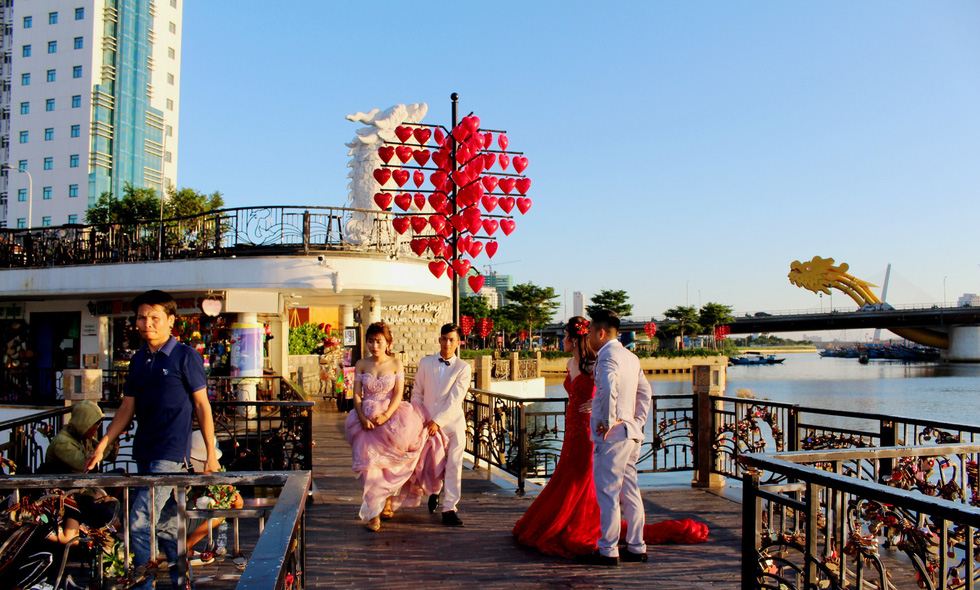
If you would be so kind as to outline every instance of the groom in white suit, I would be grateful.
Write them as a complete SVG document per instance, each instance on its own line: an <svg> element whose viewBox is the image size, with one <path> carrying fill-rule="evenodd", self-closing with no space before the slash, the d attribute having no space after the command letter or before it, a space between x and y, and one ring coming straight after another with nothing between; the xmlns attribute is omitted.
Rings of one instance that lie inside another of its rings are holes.
<svg viewBox="0 0 980 590"><path fill-rule="evenodd" d="M597 552L583 557L583 562L595 565L618 565L619 561L639 562L647 561L646 546L643 539L645 516L637 478L636 464L645 435L643 431L651 405L652 389L641 368L637 357L617 340L620 321L618 314L609 310L600 310L593 314L589 332L589 342L598 355L594 371L596 389L591 408L591 426L593 444L593 475L600 512L600 535ZM627 522L627 550L620 556L618 544L620 538L621 518Z"/></svg>
<svg viewBox="0 0 980 590"><path fill-rule="evenodd" d="M451 323L441 327L440 352L423 358L419 362L412 393L412 402L422 404L432 418L426 426L430 435L442 430L448 437L447 461L445 475L442 521L445 526L464 526L456 511L461 492L462 459L466 444L466 430L463 401L472 380L472 370L469 364L455 356L460 343L460 327ZM434 512L438 498L434 495L429 498L428 506L430 513Z"/></svg>

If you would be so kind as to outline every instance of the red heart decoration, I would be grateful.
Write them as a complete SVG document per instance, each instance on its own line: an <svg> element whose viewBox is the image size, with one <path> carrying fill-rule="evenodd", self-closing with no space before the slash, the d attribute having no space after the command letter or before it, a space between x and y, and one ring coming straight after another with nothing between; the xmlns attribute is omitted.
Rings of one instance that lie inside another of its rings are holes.
<svg viewBox="0 0 980 590"><path fill-rule="evenodd" d="M509 194L514 188L516 183L516 179L511 177L507 177L499 179L499 187L505 194Z"/></svg>
<svg viewBox="0 0 980 590"><path fill-rule="evenodd" d="M434 131L434 136L435 142L440 146L444 146L446 138L445 134L441 128L436 128Z"/></svg>
<svg viewBox="0 0 980 590"><path fill-rule="evenodd" d="M408 219L404 217L396 217L392 220L392 224L395 230L400 234L404 234L407 230L410 224Z"/></svg>
<svg viewBox="0 0 980 590"><path fill-rule="evenodd" d="M515 156L513 159L513 164L514 168L517 173L522 173L527 167L529 162L528 158L520 156Z"/></svg>
<svg viewBox="0 0 980 590"><path fill-rule="evenodd" d="M461 142L469 135L470 131L461 123L452 130L452 136L457 142Z"/></svg>
<svg viewBox="0 0 980 590"><path fill-rule="evenodd" d="M437 167L442 168L445 163L447 162L448 156L446 152L442 150L438 150L432 153L432 160L436 165Z"/></svg>
<svg viewBox="0 0 980 590"><path fill-rule="evenodd" d="M470 287L475 293L479 292L483 287L485 280L484 276L480 275L471 276L467 279Z"/></svg>
<svg viewBox="0 0 980 590"><path fill-rule="evenodd" d="M470 206L473 202L472 200L473 192L472 187L461 188L457 193L456 200L458 207L463 208Z"/></svg>
<svg viewBox="0 0 980 590"><path fill-rule="evenodd" d="M493 167L496 162L496 155L492 153L485 153L482 155L484 162L484 169L488 170Z"/></svg>
<svg viewBox="0 0 980 590"><path fill-rule="evenodd" d="M478 240L474 240L470 245L467 251L472 258L476 258L483 250L483 243Z"/></svg>
<svg viewBox="0 0 980 590"><path fill-rule="evenodd" d="M456 273L460 276L465 276L471 268L471 264L469 260L463 259L457 259L453 261L452 266Z"/></svg>
<svg viewBox="0 0 980 590"><path fill-rule="evenodd" d="M482 157L478 157L473 159L473 160L466 168L472 179L476 179L483 172L484 168L484 163Z"/></svg>
<svg viewBox="0 0 980 590"><path fill-rule="evenodd" d="M424 166L429 161L431 154L429 150L421 149L423 150L413 150L412 154L414 159L420 166Z"/></svg>
<svg viewBox="0 0 980 590"><path fill-rule="evenodd" d="M467 251L472 243L472 236L468 235L464 235L464 236L458 239L456 245L457 255L462 254L463 252Z"/></svg>
<svg viewBox="0 0 980 590"><path fill-rule="evenodd" d="M377 205L382 209L388 209L392 201L392 196L388 193L376 193L374 196L374 200Z"/></svg>
<svg viewBox="0 0 980 590"><path fill-rule="evenodd" d="M438 170L429 175L429 179L432 184L437 188L441 188L445 183L447 178L447 174L441 170Z"/></svg>
<svg viewBox="0 0 980 590"><path fill-rule="evenodd" d="M391 159L394 155L394 146L383 146L378 149L379 156L385 164L389 163Z"/></svg>
<svg viewBox="0 0 980 590"><path fill-rule="evenodd" d="M475 234L479 232L482 227L482 218L475 218L468 223L468 229L470 233Z"/></svg>
<svg viewBox="0 0 980 590"><path fill-rule="evenodd" d="M395 134L401 142L405 142L411 137L413 132L412 128L405 126L398 126L395 130Z"/></svg>
<svg viewBox="0 0 980 590"><path fill-rule="evenodd" d="M452 172L452 178L457 187L465 187L469 183L470 177L467 171L465 170L457 170Z"/></svg>
<svg viewBox="0 0 980 590"><path fill-rule="evenodd" d="M444 216L440 215L430 215L429 218L429 225L437 232L439 232L446 226L447 220Z"/></svg>
<svg viewBox="0 0 980 590"><path fill-rule="evenodd" d="M482 176L482 183L487 192L491 192L497 187L499 180L496 176Z"/></svg>
<svg viewBox="0 0 980 590"><path fill-rule="evenodd" d="M510 163L510 157L505 154L499 154L498 159L500 166L502 170L506 170Z"/></svg>
<svg viewBox="0 0 980 590"><path fill-rule="evenodd" d="M467 140L466 145L469 150L475 154L479 152L483 147L483 136L479 134L474 134Z"/></svg>
<svg viewBox="0 0 980 590"><path fill-rule="evenodd" d="M482 213L479 208L475 207L469 207L463 210L462 215L466 221L468 225L472 224L474 219L478 220L482 220Z"/></svg>
<svg viewBox="0 0 980 590"><path fill-rule="evenodd" d="M493 135L491 132L487 132L483 134L483 139L484 147L485 147L489 148L492 144Z"/></svg>
<svg viewBox="0 0 980 590"><path fill-rule="evenodd" d="M436 237L428 239L428 247L432 253L436 256L441 256L445 248L445 242L441 238Z"/></svg>
<svg viewBox="0 0 980 590"><path fill-rule="evenodd" d="M524 196L529 189L531 185L531 178L521 178L516 181L516 185L517 189L520 193Z"/></svg>
<svg viewBox="0 0 980 590"><path fill-rule="evenodd" d="M411 205L411 196L406 193L401 193L394 197L394 204L404 211L408 211Z"/></svg>
<svg viewBox="0 0 980 590"><path fill-rule="evenodd" d="M456 160L457 164L464 164L469 161L469 160L472 155L471 151L464 145L457 149L456 154Z"/></svg>
<svg viewBox="0 0 980 590"><path fill-rule="evenodd" d="M403 164L407 162L412 159L412 155L413 151L411 147L405 146L399 146L395 148L395 153L398 158ZM516 166L516 157L515 159L515 168Z"/></svg>
<svg viewBox="0 0 980 590"><path fill-rule="evenodd" d="M516 203L517 207L521 213L521 214L525 214L530 208L532 204L531 198L521 197L516 199Z"/></svg>
<svg viewBox="0 0 980 590"><path fill-rule="evenodd" d="M426 201L425 195L421 193L415 193L413 199L416 208L420 211L424 208Z"/></svg>
<svg viewBox="0 0 980 590"><path fill-rule="evenodd" d="M505 235L510 235L516 227L516 223L510 219L504 219L500 221L500 227L502 231L503 231Z"/></svg>
<svg viewBox="0 0 980 590"><path fill-rule="evenodd" d="M447 276L450 280L451 279L454 277L454 272L452 266L450 265L447 269Z"/></svg>
<svg viewBox="0 0 980 590"><path fill-rule="evenodd" d="M434 210L438 212L441 212L448 201L446 195L440 192L434 192L429 196L428 201Z"/></svg>
<svg viewBox="0 0 980 590"><path fill-rule="evenodd" d="M482 219L482 225L484 230L488 236L492 236L498 228L499 222L495 219ZM487 249L489 254L489 249L490 244L496 242L492 242L487 244Z"/></svg>
<svg viewBox="0 0 980 590"><path fill-rule="evenodd" d="M424 173L420 170L415 170L413 173L413 181L416 187L416 188L420 188L424 182L425 178Z"/></svg>
<svg viewBox="0 0 980 590"><path fill-rule="evenodd" d="M416 128L413 130L413 134L417 142L421 145L423 145L427 143L431 135L431 130L427 128Z"/></svg>
<svg viewBox="0 0 980 590"><path fill-rule="evenodd" d="M498 247L498 243L495 241L491 241L486 244L486 252L488 257L491 258L494 256L497 251Z"/></svg>
<svg viewBox="0 0 980 590"><path fill-rule="evenodd" d="M457 232L461 232L465 230L467 226L467 222L463 216L459 214L454 214L450 219L452 225L456 230Z"/></svg>
<svg viewBox="0 0 980 590"><path fill-rule="evenodd" d="M386 184L391 177L392 173L390 169L384 168L380 168L373 171L373 175L377 182L382 185Z"/></svg>
<svg viewBox="0 0 980 590"><path fill-rule="evenodd" d="M473 115L469 115L462 119L461 123L468 131L473 132L477 131L480 126L480 120L477 116Z"/></svg>
<svg viewBox="0 0 980 590"><path fill-rule="evenodd" d="M501 197L498 202L499 207L505 212L509 214L515 205L515 199L512 197Z"/></svg>
<svg viewBox="0 0 980 590"><path fill-rule="evenodd" d="M496 207L498 203L498 198L489 194L482 197L481 202L483 206L487 213L492 212Z"/></svg>
<svg viewBox="0 0 980 590"><path fill-rule="evenodd" d="M421 233L429 223L426 217L418 216L413 216L411 219L411 225L415 233Z"/></svg>
<svg viewBox="0 0 980 590"><path fill-rule="evenodd" d="M430 271L436 278L440 278L447 268L446 262L441 260L433 261L428 264L428 267Z"/></svg>
<svg viewBox="0 0 980 590"><path fill-rule="evenodd" d="M410 243L410 247L418 256L422 256L426 249L428 245L428 241L424 239L413 239ZM407 221L407 218L398 218L406 221Z"/></svg>
<svg viewBox="0 0 980 590"><path fill-rule="evenodd" d="M408 170L401 169L397 169L392 172L392 177L395 181L398 187L403 187L408 181L410 177L410 174Z"/></svg>
<svg viewBox="0 0 980 590"><path fill-rule="evenodd" d="M501 150L506 150L509 144L509 140L505 134L498 134L498 144Z"/></svg>

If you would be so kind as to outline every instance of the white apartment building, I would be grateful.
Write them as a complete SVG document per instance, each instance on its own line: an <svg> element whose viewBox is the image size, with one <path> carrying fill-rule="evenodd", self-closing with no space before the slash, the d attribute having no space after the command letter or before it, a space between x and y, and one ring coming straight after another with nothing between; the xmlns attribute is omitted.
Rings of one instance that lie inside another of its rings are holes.
<svg viewBox="0 0 980 590"><path fill-rule="evenodd" d="M125 184L154 188L160 195L176 179L178 134L182 14L182 0L0 0L0 186L0 227L16 228L83 223L87 208L106 190L121 197Z"/></svg>

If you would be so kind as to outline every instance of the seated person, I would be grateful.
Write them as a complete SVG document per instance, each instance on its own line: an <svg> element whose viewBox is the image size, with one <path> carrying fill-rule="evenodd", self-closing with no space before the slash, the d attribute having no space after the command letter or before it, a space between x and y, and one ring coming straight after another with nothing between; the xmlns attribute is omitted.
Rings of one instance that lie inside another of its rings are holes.
<svg viewBox="0 0 980 590"><path fill-rule="evenodd" d="M98 441L98 430L105 416L98 405L90 401L81 401L73 406L69 423L53 438L46 452L45 459L38 472L42 474L54 474L85 473L84 466L89 455L94 449ZM114 460L118 451L118 441L106 453L106 460Z"/></svg>

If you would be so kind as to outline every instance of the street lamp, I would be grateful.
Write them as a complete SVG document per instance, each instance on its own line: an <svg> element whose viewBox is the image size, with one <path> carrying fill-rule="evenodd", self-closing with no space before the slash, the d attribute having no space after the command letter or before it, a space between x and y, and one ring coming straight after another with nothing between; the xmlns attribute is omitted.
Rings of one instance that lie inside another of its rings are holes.
<svg viewBox="0 0 980 590"><path fill-rule="evenodd" d="M33 196L32 187L33 184L31 175L28 170L22 168L10 166L9 164L4 164L0 167L12 170L27 174L28 180L28 202L27 229L32 229L32 205L33 201L32 196Z"/></svg>

